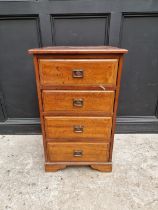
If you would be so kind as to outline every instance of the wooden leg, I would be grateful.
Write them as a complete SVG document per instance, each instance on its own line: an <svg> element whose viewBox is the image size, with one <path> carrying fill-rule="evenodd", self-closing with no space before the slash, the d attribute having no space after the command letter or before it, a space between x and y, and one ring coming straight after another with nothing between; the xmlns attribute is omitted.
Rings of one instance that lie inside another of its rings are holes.
<svg viewBox="0 0 158 210"><path fill-rule="evenodd" d="M60 165L53 164L55 165L51 164L45 164L45 171L48 172L55 172L59 170L67 168L66 167L66 165L62 165L58 164Z"/></svg>
<svg viewBox="0 0 158 210"><path fill-rule="evenodd" d="M93 164L95 165L91 165L91 169L92 168L99 171L104 172L111 172L112 170L112 164Z"/></svg>
<svg viewBox="0 0 158 210"><path fill-rule="evenodd" d="M103 172L111 172L112 170L112 164L94 164L90 165L90 167L96 170ZM45 164L45 171L48 172L55 172L59 170L65 169L66 167L66 165L62 164L47 164L49 163Z"/></svg>

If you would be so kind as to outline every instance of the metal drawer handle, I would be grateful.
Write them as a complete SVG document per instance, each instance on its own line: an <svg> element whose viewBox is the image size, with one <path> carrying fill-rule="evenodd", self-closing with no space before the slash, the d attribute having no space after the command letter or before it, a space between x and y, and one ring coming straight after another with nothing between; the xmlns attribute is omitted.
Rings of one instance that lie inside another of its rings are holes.
<svg viewBox="0 0 158 210"><path fill-rule="evenodd" d="M84 126L80 125L74 125L73 128L74 133L83 133L84 129Z"/></svg>
<svg viewBox="0 0 158 210"><path fill-rule="evenodd" d="M73 106L76 107L83 107L83 101L84 103L83 99L73 99Z"/></svg>
<svg viewBox="0 0 158 210"><path fill-rule="evenodd" d="M73 69L72 72L72 77L75 78L83 78L84 74L84 71L81 69Z"/></svg>
<svg viewBox="0 0 158 210"><path fill-rule="evenodd" d="M83 151L81 150L76 150L73 152L73 156L76 157L82 157L83 155Z"/></svg>

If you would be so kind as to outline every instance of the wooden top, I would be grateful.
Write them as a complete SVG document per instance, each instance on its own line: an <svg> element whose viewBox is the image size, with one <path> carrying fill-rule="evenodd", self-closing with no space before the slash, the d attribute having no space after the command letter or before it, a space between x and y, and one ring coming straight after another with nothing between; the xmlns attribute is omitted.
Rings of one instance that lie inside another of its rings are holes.
<svg viewBox="0 0 158 210"><path fill-rule="evenodd" d="M128 50L115 47L109 46L76 46L50 46L52 47L37 48L28 50L29 54L93 54L93 53L97 54L114 53L124 54L128 52Z"/></svg>

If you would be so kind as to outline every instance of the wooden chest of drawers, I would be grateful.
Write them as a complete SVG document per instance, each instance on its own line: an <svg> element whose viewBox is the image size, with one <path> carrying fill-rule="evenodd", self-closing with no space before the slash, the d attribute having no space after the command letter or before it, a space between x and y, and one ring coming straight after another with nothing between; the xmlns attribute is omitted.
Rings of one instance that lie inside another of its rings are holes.
<svg viewBox="0 0 158 210"><path fill-rule="evenodd" d="M39 106L45 156L45 171L55 171L64 168L69 165L89 165L93 168L102 171L112 171L112 154L115 126L117 108L120 85L121 71L122 69L123 55L128 50L111 47L102 46L98 47L52 47L28 50L34 55L34 60Z"/></svg>

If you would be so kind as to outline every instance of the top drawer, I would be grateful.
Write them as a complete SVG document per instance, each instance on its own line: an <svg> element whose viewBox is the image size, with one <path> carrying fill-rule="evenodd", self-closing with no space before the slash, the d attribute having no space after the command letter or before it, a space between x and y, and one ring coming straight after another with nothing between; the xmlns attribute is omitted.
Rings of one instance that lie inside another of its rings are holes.
<svg viewBox="0 0 158 210"><path fill-rule="evenodd" d="M40 59L39 62L39 69L41 85L47 86L51 86L77 85L115 85L116 83L117 72L118 64L118 59L64 59Z"/></svg>

